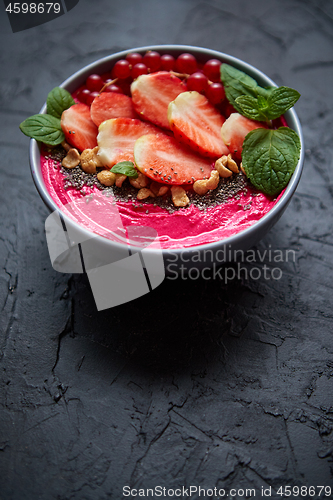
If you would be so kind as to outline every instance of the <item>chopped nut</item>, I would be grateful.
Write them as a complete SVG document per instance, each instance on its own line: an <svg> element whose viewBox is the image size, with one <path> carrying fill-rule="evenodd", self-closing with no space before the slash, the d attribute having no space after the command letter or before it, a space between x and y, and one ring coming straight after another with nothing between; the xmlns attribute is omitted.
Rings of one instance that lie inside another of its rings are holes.
<svg viewBox="0 0 333 500"><path fill-rule="evenodd" d="M213 190L217 188L219 181L219 172L216 170L212 170L211 174L209 179L200 180L196 181L193 185L194 190L197 194L202 195L206 194L209 190Z"/></svg>
<svg viewBox="0 0 333 500"><path fill-rule="evenodd" d="M141 200L145 199L149 197L155 197L154 193L149 189L147 188L142 188L138 191L137 195L137 199Z"/></svg>
<svg viewBox="0 0 333 500"><path fill-rule="evenodd" d="M115 176L115 183L117 187L122 187L123 182L126 180L127 176L124 174L116 173Z"/></svg>
<svg viewBox="0 0 333 500"><path fill-rule="evenodd" d="M94 154L94 159L96 162L96 167L103 167L104 165L104 164L101 160L98 153L99 152L99 148L97 145L96 147L92 149L92 150Z"/></svg>
<svg viewBox="0 0 333 500"><path fill-rule="evenodd" d="M115 182L116 178L116 174L108 170L101 170L97 175L97 177L100 183L106 186L112 186Z"/></svg>
<svg viewBox="0 0 333 500"><path fill-rule="evenodd" d="M227 161L227 166L232 172L236 173L240 172L239 171L237 164L232 158L231 154L228 154Z"/></svg>
<svg viewBox="0 0 333 500"><path fill-rule="evenodd" d="M96 147L92 149L88 149L84 150L81 154L81 166L83 170L87 173L95 173L97 167L103 167L103 164L100 159L97 153L98 153L98 146L96 146Z"/></svg>
<svg viewBox="0 0 333 500"><path fill-rule="evenodd" d="M157 182L155 182L153 181L150 186L150 190L154 193L155 196L162 196L167 193L169 189L168 186L163 185Z"/></svg>
<svg viewBox="0 0 333 500"><path fill-rule="evenodd" d="M187 195L186 196L186 192L182 187L178 186L172 186L171 189L172 200L175 206L178 207L184 207L188 205L189 203L189 199Z"/></svg>
<svg viewBox="0 0 333 500"><path fill-rule="evenodd" d="M162 196L166 194L169 190L168 186L161 186L157 195L158 196Z"/></svg>
<svg viewBox="0 0 333 500"><path fill-rule="evenodd" d="M139 172L137 178L129 178L129 181L132 186L138 189L140 189L146 187L149 183L149 178L140 172Z"/></svg>
<svg viewBox="0 0 333 500"><path fill-rule="evenodd" d="M212 170L210 177L206 182L206 186L209 190L213 190L217 188L218 187L219 179L219 174L217 170Z"/></svg>
<svg viewBox="0 0 333 500"><path fill-rule="evenodd" d="M62 141L61 145L68 153L70 149L71 149L73 148L64 140L65 141Z"/></svg>
<svg viewBox="0 0 333 500"><path fill-rule="evenodd" d="M218 172L220 176L221 177L226 178L232 176L232 171L230 170L226 167L227 163L227 156L222 156L222 157L215 161L215 168Z"/></svg>
<svg viewBox="0 0 333 500"><path fill-rule="evenodd" d="M228 156L224 155L220 158L222 165L226 167L227 166Z"/></svg>
<svg viewBox="0 0 333 500"><path fill-rule="evenodd" d="M240 169L245 176L246 176L246 173L244 168L242 164L242 161L240 164Z"/></svg>
<svg viewBox="0 0 333 500"><path fill-rule="evenodd" d="M69 169L73 168L79 165L81 158L79 153L77 149L73 148L71 148L63 159L62 162L62 166Z"/></svg>
<svg viewBox="0 0 333 500"><path fill-rule="evenodd" d="M200 195L203 195L207 193L208 191L208 189L206 185L207 181L208 180L198 180L193 184L193 188L196 193Z"/></svg>

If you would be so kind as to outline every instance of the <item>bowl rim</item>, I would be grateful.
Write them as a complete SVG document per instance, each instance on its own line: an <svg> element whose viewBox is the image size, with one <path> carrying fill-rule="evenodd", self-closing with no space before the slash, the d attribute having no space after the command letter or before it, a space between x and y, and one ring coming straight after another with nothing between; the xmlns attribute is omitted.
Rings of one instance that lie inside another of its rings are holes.
<svg viewBox="0 0 333 500"><path fill-rule="evenodd" d="M300 158L293 174L282 196L273 207L261 218L249 227L235 234L217 241L186 247L153 249L149 247L145 250L153 253L162 251L163 255L174 254L172 255L218 249L223 245L235 246L245 238L258 231L258 226L265 226L274 221L276 216L284 211L296 189L302 174L305 153L304 148L304 140L300 122L295 109L291 108L284 115L290 128L296 131L299 136L301 144ZM130 52L144 52L151 50L167 53L184 52L192 52L207 60L211 58L219 59L245 72L258 81L263 81L268 85L277 86L275 82L260 70L246 62L234 56L208 48L186 45L152 45L132 48L114 53L90 63L74 73L58 86L64 88L72 92L81 85L76 82L79 80L84 81L87 75L98 67L106 65L110 62L123 58ZM58 211L64 219L73 224L73 220L69 218L53 200L45 185L40 166L40 145L35 139L31 139L29 155L31 172L36 188L45 204L51 212ZM102 239L104 243L108 242L117 247L124 248L124 244L115 242L90 231L74 222L87 237L93 234L94 238ZM39 113L42 114L46 113L46 101Z"/></svg>

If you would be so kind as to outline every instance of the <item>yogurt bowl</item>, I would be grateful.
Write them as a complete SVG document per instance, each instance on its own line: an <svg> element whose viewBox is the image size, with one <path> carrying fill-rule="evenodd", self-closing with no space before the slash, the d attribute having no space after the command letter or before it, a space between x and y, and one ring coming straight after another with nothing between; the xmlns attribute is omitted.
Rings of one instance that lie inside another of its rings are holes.
<svg viewBox="0 0 333 500"><path fill-rule="evenodd" d="M152 262L158 262L162 255L166 273L176 273L178 269L201 268L232 260L236 250L246 251L254 245L269 231L282 215L298 185L303 167L304 151L302 131L296 112L292 108L285 113L284 117L288 126L298 134L301 142L300 158L293 174L287 186L275 200L254 199L255 208L247 213L241 209L232 210L228 203L219 206L213 211L190 212L188 207L163 218L154 215L154 210L146 217L142 210L139 223L135 225L129 224L131 235L125 236L115 225L111 228L113 236L109 238L110 227L106 227L103 221L89 221L89 211L82 216L82 207L86 206L82 201L76 204L81 215L73 217L71 208L66 207L66 202L70 205L74 198L62 199L57 195L55 187L51 182L60 182L48 178L43 169L43 156L40 144L32 138L30 148L30 162L33 179L40 195L50 211L60 214L67 227L70 227L69 238L73 245L77 243L89 247L88 241L92 242L93 264L81 266L82 251L72 258L80 260L77 269L100 267L109 262L113 262L144 249L146 257ZM211 59L217 59L244 72L256 80L262 87L277 86L272 80L256 68L232 56L212 50L197 47L177 45L161 45L136 48L110 55L85 67L73 75L60 85L72 94L84 84L90 74L104 74L110 71L118 60L124 59L129 52L144 54L148 51L158 51L161 55L170 54L176 58L183 53L191 53L202 64ZM182 234L181 219L192 218L193 234ZM170 228L171 236L166 238L158 231L163 225ZM111 200L103 199L97 196L97 207L105 207ZM61 267L54 257L53 266L63 271L66 267ZM144 258L141 265L146 268L150 266ZM228 225L218 223L228 217ZM128 212L126 217L121 216L122 221L130 220ZM60 221L54 219L53 223L59 228ZM45 104L40 113L46 113ZM146 227L141 231L136 229L141 226ZM99 208L104 213L107 209ZM120 220L113 216L113 221Z"/></svg>

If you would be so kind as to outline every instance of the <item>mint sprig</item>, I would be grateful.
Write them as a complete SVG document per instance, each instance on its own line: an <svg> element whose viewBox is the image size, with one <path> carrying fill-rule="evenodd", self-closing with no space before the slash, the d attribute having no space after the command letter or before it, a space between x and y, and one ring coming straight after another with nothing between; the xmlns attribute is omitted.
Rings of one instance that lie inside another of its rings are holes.
<svg viewBox="0 0 333 500"><path fill-rule="evenodd" d="M138 173L136 169L134 167L134 163L130 161L121 161L123 162L119 162L116 164L111 168L111 172L116 173L122 174L132 178L136 178L138 177Z"/></svg>
<svg viewBox="0 0 333 500"><path fill-rule="evenodd" d="M68 91L64 89L59 87L55 87L48 95L47 100L47 112L48 114L61 119L62 112L70 107L75 104L75 102L71 95Z"/></svg>
<svg viewBox="0 0 333 500"><path fill-rule="evenodd" d="M47 100L47 114L37 114L30 117L23 121L20 125L20 129L25 135L45 144L54 146L59 144L66 139L61 127L61 116L64 111L76 103L75 102L70 93L64 89L56 86L48 95Z"/></svg>
<svg viewBox="0 0 333 500"><path fill-rule="evenodd" d="M268 103L268 107L266 115L270 121L279 117L292 107L293 107L300 97L300 93L296 90L285 86L281 86L273 90L270 94L267 101Z"/></svg>
<svg viewBox="0 0 333 500"><path fill-rule="evenodd" d="M242 162L245 173L255 187L266 194L273 196L277 195L288 183L294 171L299 159L301 146L300 139L295 131L287 127L281 127L276 130L268 128L258 128L248 133L244 139L242 153ZM258 85L254 79L245 73L223 62L221 66L221 80L224 86L227 99L237 111L248 119L265 122L270 128L272 125L271 120L278 118L282 115L296 103L300 96L299 92L291 88L283 86L279 87L268 87L264 88Z"/></svg>
<svg viewBox="0 0 333 500"><path fill-rule="evenodd" d="M241 114L246 117L253 120L262 121L266 121L267 119L264 113L267 108L267 101L264 97L260 96L256 99L255 97L244 95L237 97L236 102L238 106L241 110Z"/></svg>
<svg viewBox="0 0 333 500"><path fill-rule="evenodd" d="M260 121L267 121L275 119L282 115L296 103L300 96L300 94L294 89L286 87L280 87L271 91L269 96L266 98L260 95L256 98L249 96L240 96L236 98L236 104L241 108L242 114L248 118Z"/></svg>
<svg viewBox="0 0 333 500"><path fill-rule="evenodd" d="M301 95L295 90L286 86L278 87L268 87L264 88L258 85L256 81L251 77L243 72L225 63L221 64L221 79L224 85L226 96L229 101L238 112L249 119L268 122L282 115L296 103Z"/></svg>
<svg viewBox="0 0 333 500"><path fill-rule="evenodd" d="M32 116L28 118L20 124L20 130L26 135L36 140L44 143L50 145L57 145L64 141L65 136L62 130L61 125L60 119L48 114L38 114Z"/></svg>
<svg viewBox="0 0 333 500"><path fill-rule="evenodd" d="M273 196L277 195L288 183L294 171L300 156L300 140L296 132L287 127L281 127L276 130L258 128L248 133L244 140L242 154L242 164L247 176L255 187L266 194Z"/></svg>
<svg viewBox="0 0 333 500"><path fill-rule="evenodd" d="M243 114L241 106L235 101L242 96L248 96L256 99L259 95L267 99L274 88L275 87L261 88L254 79L245 73L225 63L221 64L221 80L224 86L226 97L233 106L239 113Z"/></svg>

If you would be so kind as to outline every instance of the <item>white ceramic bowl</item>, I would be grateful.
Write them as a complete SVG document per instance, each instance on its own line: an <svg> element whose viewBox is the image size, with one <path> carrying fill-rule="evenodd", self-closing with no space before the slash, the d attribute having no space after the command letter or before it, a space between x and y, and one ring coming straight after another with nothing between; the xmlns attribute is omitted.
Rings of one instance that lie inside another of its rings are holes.
<svg viewBox="0 0 333 500"><path fill-rule="evenodd" d="M168 263L172 262L173 271L181 266L189 268L194 267L198 268L212 264L218 251L228 248L228 255L233 255L235 250L247 250L257 243L272 227L282 215L295 191L301 176L304 158L304 145L302 132L299 120L295 111L291 109L285 115L288 126L297 132L301 141L301 152L299 161L286 189L283 195L270 211L250 227L232 236L216 242L188 248L171 249L162 249L166 269L168 273ZM168 53L176 57L183 52L192 53L200 62L215 58L232 65L250 75L262 86L272 86L276 85L270 78L254 67L232 56L212 50L197 47L177 45L162 45L136 48L117 53L101 59L83 68L64 81L60 86L72 92L85 83L87 76L93 73L102 74L110 71L116 61L125 57L128 52L138 52L142 54L149 50L155 50L162 54ZM35 140L31 140L30 151L30 162L33 179L40 195L50 211L59 210L46 188L42 175L40 161L40 146ZM111 241L102 237L98 237L93 240L100 247L101 253L109 253L110 249L116 253L122 253L123 245ZM194 253L204 256L208 254L210 262L203 258L197 258L194 264L191 259ZM156 250L152 249L147 249L153 257ZM87 233L86 229L78 227L79 232ZM40 112L46 113L46 104Z"/></svg>

